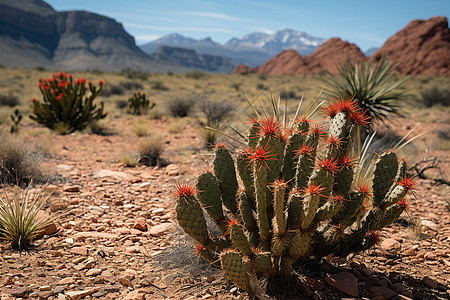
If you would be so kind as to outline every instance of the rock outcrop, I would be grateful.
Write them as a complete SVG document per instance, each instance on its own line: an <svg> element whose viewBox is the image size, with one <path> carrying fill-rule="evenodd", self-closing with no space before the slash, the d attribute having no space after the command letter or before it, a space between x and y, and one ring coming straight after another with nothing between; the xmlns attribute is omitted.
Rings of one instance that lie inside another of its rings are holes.
<svg viewBox="0 0 450 300"><path fill-rule="evenodd" d="M351 44L338 38L333 38L328 40L316 50L313 54L303 57L297 52L293 50L285 50L266 62L261 66L253 68L252 69L242 65L234 70L232 74L238 74L243 72L261 74L277 75L312 74L316 74L325 70L333 73L337 73L337 68L344 60L348 58L354 61L362 60L366 59L364 55L355 44Z"/></svg>
<svg viewBox="0 0 450 300"><path fill-rule="evenodd" d="M413 20L403 29L387 40L383 46L369 58L373 61L377 61L383 56L387 56L396 67L400 74L450 76L450 33L447 18L443 17L434 17L427 20ZM310 55L302 57L296 52L292 50L283 51L259 67L251 68L241 65L232 72L237 75L242 72L250 73L280 75L285 74L317 74L324 70L335 74L339 65L348 58L353 61L363 60L367 59L357 46L337 38L332 38L323 43L315 52Z"/></svg>
<svg viewBox="0 0 450 300"><path fill-rule="evenodd" d="M439 75L450 76L450 31L448 27L448 21L446 17L434 17L427 20L413 20L403 29L387 40L381 48L372 55L372 59L376 60L383 56L389 57L392 63L396 64L398 69L402 74L421 75Z"/></svg>

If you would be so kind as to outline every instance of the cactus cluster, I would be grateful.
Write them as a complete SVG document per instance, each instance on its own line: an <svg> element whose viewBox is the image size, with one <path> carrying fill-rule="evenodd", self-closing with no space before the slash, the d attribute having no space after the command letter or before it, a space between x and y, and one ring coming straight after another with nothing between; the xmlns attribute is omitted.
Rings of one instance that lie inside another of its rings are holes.
<svg viewBox="0 0 450 300"><path fill-rule="evenodd" d="M74 81L72 75L67 75L63 72L57 74L53 74L52 78L44 79L39 79L39 88L43 98L43 102L37 101L34 97L32 100L33 111L29 118L45 126L62 134L68 134L78 130L83 130L92 122L106 117L107 113L103 112L104 105L102 101L98 107L94 102L95 98L99 96L102 90L104 84L103 80L99 82L99 87L95 86L91 81L87 82L83 77Z"/></svg>
<svg viewBox="0 0 450 300"><path fill-rule="evenodd" d="M22 120L22 115L19 110L19 109L16 108L14 111L14 113L10 115L10 117L13 123L11 126L10 131L12 133L18 133L19 131L19 125Z"/></svg>
<svg viewBox="0 0 450 300"><path fill-rule="evenodd" d="M130 114L139 115L143 115L147 114L149 110L153 108L155 105L155 103L150 103L149 99L147 99L145 93L142 93L138 92L133 94L133 96L128 99L129 110L128 108L128 110Z"/></svg>
<svg viewBox="0 0 450 300"><path fill-rule="evenodd" d="M406 175L406 162L391 151L383 153L374 164L372 184L355 182L358 156L353 157L354 142L358 139L358 128L365 125L368 119L352 100L341 99L330 103L325 109L329 126L328 133L321 124L301 118L288 128L273 118L264 118L252 121L249 129L247 147L238 150L234 160L229 150L223 145L216 145L213 160L213 172L206 172L200 175L195 186L178 185L176 210L177 220L186 233L198 242L197 253L213 264L221 267L228 278L242 289L249 291L252 276L290 276L295 260L312 257L320 258L332 254L340 257L371 247L379 240L377 231L393 222L407 207L405 196L414 186L414 181ZM220 237L213 238L207 227L204 212L215 222L222 233Z"/></svg>

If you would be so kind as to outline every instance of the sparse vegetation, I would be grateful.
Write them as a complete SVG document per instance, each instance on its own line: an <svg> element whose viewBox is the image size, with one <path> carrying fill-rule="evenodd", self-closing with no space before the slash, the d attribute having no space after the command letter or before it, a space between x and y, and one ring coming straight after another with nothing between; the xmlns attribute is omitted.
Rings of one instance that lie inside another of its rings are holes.
<svg viewBox="0 0 450 300"><path fill-rule="evenodd" d="M197 79L195 80L202 79L207 77L209 76L205 73L201 71L196 70L196 71L189 72L185 73L185 77L191 79Z"/></svg>
<svg viewBox="0 0 450 300"><path fill-rule="evenodd" d="M427 107L431 107L435 105L440 105L446 107L450 106L450 88L444 88L440 89L440 88L436 86L432 86L434 87L428 89L421 92L421 97L419 98L419 102Z"/></svg>
<svg viewBox="0 0 450 300"><path fill-rule="evenodd" d="M163 151L164 147L161 136L152 136L141 140L138 144L138 151L140 155L139 163L149 166L154 166L161 162L161 155Z"/></svg>
<svg viewBox="0 0 450 300"><path fill-rule="evenodd" d="M150 129L150 124L146 121L141 119L137 119L133 121L132 126L132 130L138 137L142 137L147 135Z"/></svg>
<svg viewBox="0 0 450 300"><path fill-rule="evenodd" d="M39 216L40 212L43 208L49 195L42 189L39 194L34 194L30 192L29 187L22 191L18 188L11 191L4 191L0 198L0 239L5 240L11 244L12 248L22 251L28 251L32 249L34 239L49 225L54 221L51 218Z"/></svg>
<svg viewBox="0 0 450 300"><path fill-rule="evenodd" d="M77 79L74 83L72 76L63 72L53 75L52 79L39 79L39 88L43 96L43 102L39 101L34 98L32 99L33 112L30 118L38 123L43 125L61 134L68 134L78 130L83 130L93 121L105 118L107 114L103 112L103 101L98 107L94 102L95 98L100 95L104 82L100 80L98 88L90 80L85 86L86 80L83 78Z"/></svg>
<svg viewBox="0 0 450 300"><path fill-rule="evenodd" d="M10 93L7 95L0 94L0 106L6 106L13 107L19 105L19 101L18 97L14 96L14 95Z"/></svg>
<svg viewBox="0 0 450 300"><path fill-rule="evenodd" d="M153 101L150 105L150 100L146 97L145 93L142 93L138 92L133 94L133 96L128 99L129 109L129 113L136 115L147 115L149 110L153 108L156 105Z"/></svg>
<svg viewBox="0 0 450 300"><path fill-rule="evenodd" d="M189 115L195 104L195 98L191 97L175 97L175 98L171 100L167 103L167 107L172 116L177 117L185 117Z"/></svg>
<svg viewBox="0 0 450 300"><path fill-rule="evenodd" d="M405 82L405 78L401 78L395 75L395 68L390 64L388 59L383 58L377 63L373 63L369 61L355 62L348 60L339 67L339 75L333 75L329 73L323 79L325 85L325 94L332 98L354 98L361 109L371 118L372 122L380 121L384 121L390 118L401 115L401 108L405 99L405 93L399 90L400 86Z"/></svg>
<svg viewBox="0 0 450 300"><path fill-rule="evenodd" d="M15 109L13 114L10 115L10 117L13 123L11 126L10 131L12 133L18 133L19 131L19 125L22 120L22 115L19 110L20 109Z"/></svg>
<svg viewBox="0 0 450 300"><path fill-rule="evenodd" d="M120 161L127 167L134 167L138 165L140 161L141 158L139 154L130 152L122 155Z"/></svg>
<svg viewBox="0 0 450 300"><path fill-rule="evenodd" d="M40 182L44 181L44 176L37 163L27 150L27 146L17 139L11 138L5 135L0 135L0 182L4 184L11 184L23 186L28 184L33 180L36 182Z"/></svg>

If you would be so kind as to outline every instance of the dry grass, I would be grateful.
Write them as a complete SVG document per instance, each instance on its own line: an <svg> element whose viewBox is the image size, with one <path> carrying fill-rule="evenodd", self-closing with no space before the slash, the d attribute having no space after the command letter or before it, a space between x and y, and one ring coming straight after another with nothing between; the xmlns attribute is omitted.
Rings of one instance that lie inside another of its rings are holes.
<svg viewBox="0 0 450 300"><path fill-rule="evenodd" d="M139 162L145 165L154 166L161 162L161 155L163 151L164 147L163 138L158 135L153 135L155 136L148 137L141 140L138 144L138 151L140 155L140 159Z"/></svg>

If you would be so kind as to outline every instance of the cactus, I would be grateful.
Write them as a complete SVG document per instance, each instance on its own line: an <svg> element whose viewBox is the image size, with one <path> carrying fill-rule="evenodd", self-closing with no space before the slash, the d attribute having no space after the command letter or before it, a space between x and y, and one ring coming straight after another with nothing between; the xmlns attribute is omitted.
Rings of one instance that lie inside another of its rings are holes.
<svg viewBox="0 0 450 300"><path fill-rule="evenodd" d="M376 232L393 222L407 208L405 197L414 187L414 181L406 175L406 162L398 159L394 151L386 151L375 163L372 185L365 185L354 181L357 157L351 158L358 127L368 123L365 115L352 100L337 100L325 108L325 113L330 119L327 137L322 125L311 125L304 117L290 128L284 128L281 122L268 118L251 121L246 149L238 150L234 163L231 152L223 145L216 146L213 160L214 172L206 172L198 177L197 188L192 187L186 197L184 188L179 187L176 212L179 223L186 233L206 247L210 252L206 258L217 257L226 276L238 286L250 292L249 280L255 276L266 276L270 277L291 276L293 262L301 258L313 257L320 258L331 254L344 257L352 252L368 249L378 240ZM206 211L222 231L223 237L211 239L202 211ZM237 172L243 184L243 188L238 188ZM318 146L321 139L325 141L322 148Z"/></svg>
<svg viewBox="0 0 450 300"><path fill-rule="evenodd" d="M153 108L155 105L155 103L150 103L149 99L147 99L145 93L142 93L138 92L133 94L133 96L128 99L129 108L128 111L130 114L139 115L143 115L147 114L149 110Z"/></svg>
<svg viewBox="0 0 450 300"><path fill-rule="evenodd" d="M102 90L104 84L103 80L99 82L99 87L96 87L90 80L86 86L86 80L82 78L73 81L72 75L68 75L64 72L61 72L48 79L39 79L39 89L43 96L43 102L38 101L34 98L32 99L33 113L29 118L53 130L57 131L61 134L68 134L78 130L83 130L91 123L106 117L107 113L103 112L104 105L102 101L98 107L94 102L95 98L99 96Z"/></svg>
<svg viewBox="0 0 450 300"><path fill-rule="evenodd" d="M13 123L11 126L10 131L12 133L18 133L19 129L19 123L20 123L22 119L22 115L19 110L20 109L15 109L14 114L11 114L10 117Z"/></svg>

